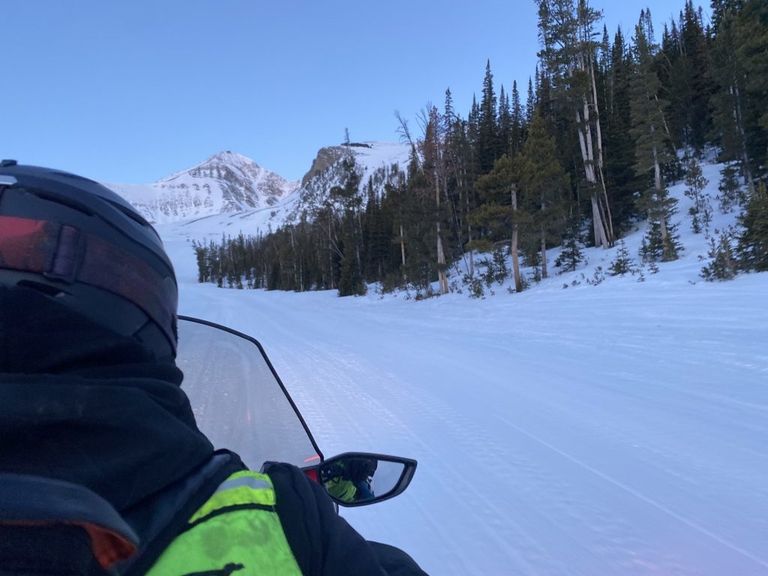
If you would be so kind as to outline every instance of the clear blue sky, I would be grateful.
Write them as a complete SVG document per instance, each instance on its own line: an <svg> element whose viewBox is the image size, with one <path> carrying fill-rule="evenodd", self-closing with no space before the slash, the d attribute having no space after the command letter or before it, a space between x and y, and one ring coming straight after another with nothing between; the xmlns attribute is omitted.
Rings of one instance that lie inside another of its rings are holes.
<svg viewBox="0 0 768 576"><path fill-rule="evenodd" d="M533 74L538 46L534 0L304 0L261 1L252 0L3 0L1 13L0 84L0 157L70 170L99 180L127 183L147 183L200 162L219 150L235 150L290 179L301 178L320 147L341 142L347 127L353 140L396 140L396 109L416 128L415 115L430 101L442 107L445 88L451 87L457 112L465 117L474 93L480 95L486 60L490 60L496 88L518 82L524 98L528 77ZM685 0L593 0L593 6L603 9L611 36L619 24L630 33L641 9L649 5L658 24L680 11Z"/></svg>

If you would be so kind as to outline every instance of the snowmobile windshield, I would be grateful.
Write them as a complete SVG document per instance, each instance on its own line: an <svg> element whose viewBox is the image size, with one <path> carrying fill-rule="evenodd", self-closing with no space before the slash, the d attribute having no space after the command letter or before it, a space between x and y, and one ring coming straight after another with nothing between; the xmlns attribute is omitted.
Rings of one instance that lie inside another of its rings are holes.
<svg viewBox="0 0 768 576"><path fill-rule="evenodd" d="M319 463L323 457L306 425L259 343L248 336L225 327L188 317L179 317L177 365L184 373L183 388L189 398L199 427L217 448L225 448L238 453L246 465L257 470L266 461L277 461L290 463L300 467Z"/></svg>

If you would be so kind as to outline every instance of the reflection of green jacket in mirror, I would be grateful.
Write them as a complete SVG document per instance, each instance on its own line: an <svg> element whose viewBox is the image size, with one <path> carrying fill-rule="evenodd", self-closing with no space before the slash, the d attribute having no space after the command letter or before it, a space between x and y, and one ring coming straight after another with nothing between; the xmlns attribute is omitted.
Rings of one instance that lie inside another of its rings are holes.
<svg viewBox="0 0 768 576"><path fill-rule="evenodd" d="M331 496L344 502L351 502L355 501L357 489L352 481L347 479L343 479L341 476L337 476L324 483L325 488Z"/></svg>
<svg viewBox="0 0 768 576"><path fill-rule="evenodd" d="M372 499L374 495L370 485L370 479L376 471L377 461L366 458L355 458L342 461L334 462L321 471L321 480L328 493L334 498L343 502L353 502Z"/></svg>

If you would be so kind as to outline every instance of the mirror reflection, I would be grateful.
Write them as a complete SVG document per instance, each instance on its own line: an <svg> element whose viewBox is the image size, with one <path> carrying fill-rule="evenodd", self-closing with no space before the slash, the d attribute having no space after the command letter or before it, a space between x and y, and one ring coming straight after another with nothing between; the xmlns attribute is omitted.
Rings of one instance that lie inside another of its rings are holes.
<svg viewBox="0 0 768 576"><path fill-rule="evenodd" d="M405 468L403 462L393 462L371 457L359 457L335 458L323 464L319 470L320 481L324 486L331 497L345 503L363 503L387 495L396 488Z"/></svg>

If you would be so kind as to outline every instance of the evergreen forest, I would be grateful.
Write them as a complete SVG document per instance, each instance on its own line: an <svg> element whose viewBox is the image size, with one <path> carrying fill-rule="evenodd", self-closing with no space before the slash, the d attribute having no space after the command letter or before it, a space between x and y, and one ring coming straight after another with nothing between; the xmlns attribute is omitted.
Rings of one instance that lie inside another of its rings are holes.
<svg viewBox="0 0 768 576"><path fill-rule="evenodd" d="M515 82L507 89L495 82L490 61L486 65L482 86L468 111L456 111L449 88L440 106L427 105L412 128L398 115L400 135L411 149L409 165L399 167L401 177L388 179L383 192L376 192L370 182L361 182L351 154L343 163L345 177L318 208L265 235L224 237L219 242L195 243L200 281L231 287L304 291L336 289L340 296L362 294L374 282L384 291L409 288L424 296L451 291L459 278L463 289L481 295L484 283L512 277L515 291L523 291L532 278L521 273L521 267L535 270L533 280L580 266L583 246L613 247L638 221L648 222L640 256L650 267L679 257L676 200L668 193L669 184L684 181L693 203L689 214L694 231L707 233L712 207L699 198L703 187L700 164L705 157L723 163L718 198L721 210L738 212L739 226L712 238L711 262L701 271L706 280L728 279L743 271L768 271L768 3L764 0L712 0L708 17L690 0L686 1L677 19L655 31L650 12L642 11L633 30L608 31L588 0L537 0L540 45L537 69L524 87ZM549 263L547 250L560 245L560 257Z"/></svg>

